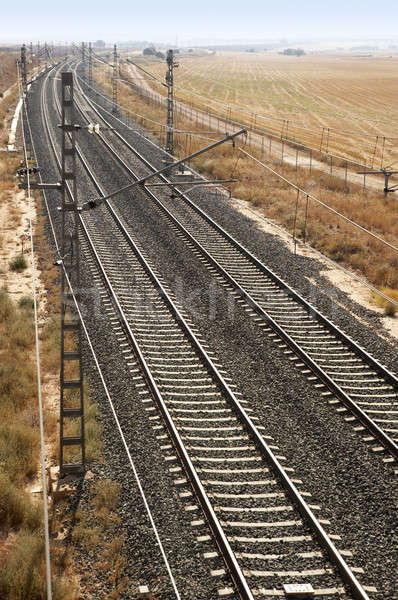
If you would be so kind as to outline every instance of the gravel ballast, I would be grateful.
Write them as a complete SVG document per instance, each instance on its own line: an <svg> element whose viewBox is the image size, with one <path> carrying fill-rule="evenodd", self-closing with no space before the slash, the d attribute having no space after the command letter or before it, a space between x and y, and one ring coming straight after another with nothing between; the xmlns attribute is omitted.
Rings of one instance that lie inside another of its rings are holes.
<svg viewBox="0 0 398 600"><path fill-rule="evenodd" d="M382 463L360 439L358 435L312 386L299 371L292 369L292 364L272 340L235 304L232 309L229 295L175 233L165 227L161 217L141 195L136 193L135 202L120 200L117 205L162 277L184 299L184 308L189 311L190 318L241 392L286 456L288 465L295 467L296 473L303 481L303 489L312 493L314 501L322 506L322 516L330 519L332 532L342 534L341 546L354 551L353 564L364 567L368 574L377 573L378 598L394 597L396 583L390 574L397 572L397 558L394 554L393 531L396 526L392 498L397 497L397 485L391 467ZM293 259L279 240L258 230L223 198L207 192L195 194L195 200L230 232L243 242L259 257L305 295L309 288L302 274L315 278L322 267L313 260L299 258L301 273L297 273L297 257ZM361 342L370 352L382 354L392 361L393 348L371 332L369 343L365 328L339 307L330 307L331 301L320 292L315 303L326 314L333 313L333 320L353 337ZM112 366L109 371L115 395L119 398L126 393L129 406L132 401L125 391L124 382L129 375L123 372L116 347L111 346L105 356L112 356ZM104 184L110 190L125 182L115 171L104 170ZM140 152L148 152L150 162L161 161L163 155L140 138ZM97 342L102 351L104 333L101 327ZM209 297L213 302L209 321ZM101 164L99 156L95 154L95 164ZM121 414L126 405L121 402ZM50 171L46 176L55 177Z"/></svg>

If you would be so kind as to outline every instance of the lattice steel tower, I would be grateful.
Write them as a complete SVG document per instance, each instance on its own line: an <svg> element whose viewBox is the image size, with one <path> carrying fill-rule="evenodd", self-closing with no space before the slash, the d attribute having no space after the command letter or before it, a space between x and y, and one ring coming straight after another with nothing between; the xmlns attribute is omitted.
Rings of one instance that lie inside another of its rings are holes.
<svg viewBox="0 0 398 600"><path fill-rule="evenodd" d="M118 91L118 62L117 47L115 43L114 47L113 58L112 82L112 98L113 102L112 111L113 113L117 113Z"/></svg>
<svg viewBox="0 0 398 600"><path fill-rule="evenodd" d="M174 67L179 66L174 61L174 54L172 49L168 49L166 60L168 66L168 70L165 77L168 90L167 107L166 141L166 151L173 155L174 153L174 135L173 137L174 120Z"/></svg>
<svg viewBox="0 0 398 600"><path fill-rule="evenodd" d="M81 48L82 66L82 76L85 77L86 73L86 49L85 44L83 41L81 44Z"/></svg>
<svg viewBox="0 0 398 600"><path fill-rule="evenodd" d="M88 59L88 82L91 87L92 85L92 44L93 43L89 42Z"/></svg>
<svg viewBox="0 0 398 600"><path fill-rule="evenodd" d="M27 90L27 78L26 57L26 47L24 43L21 48L21 54L20 63L21 69L22 89L24 94L26 94Z"/></svg>
<svg viewBox="0 0 398 600"><path fill-rule="evenodd" d="M78 127L75 123L75 113L73 91L73 74L69 72L61 72L62 94L62 164L61 169L62 182L61 243L61 254L63 265L61 280L61 358L60 381L60 476L73 472L83 472L85 463L84 400L82 361L82 340L81 325L72 296L67 277L78 298L80 294L80 276L79 225L76 173L76 145L75 138ZM73 448L71 459L67 460L65 454L65 447ZM68 184L70 195L67 189Z"/></svg>

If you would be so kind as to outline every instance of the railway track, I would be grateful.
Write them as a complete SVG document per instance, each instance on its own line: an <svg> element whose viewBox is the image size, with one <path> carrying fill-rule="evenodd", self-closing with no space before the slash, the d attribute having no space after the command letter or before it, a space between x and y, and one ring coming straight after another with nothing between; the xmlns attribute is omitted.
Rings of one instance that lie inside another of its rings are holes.
<svg viewBox="0 0 398 600"><path fill-rule="evenodd" d="M97 274L98 285L106 289L110 301L117 312L125 338L126 354L133 349L142 369L136 376L140 383L143 375L150 390L142 389L142 400L154 422L158 421L160 413L173 443L164 447L170 454L166 458L174 462L176 450L185 472L185 478L180 466L173 467L178 477L177 483L183 485L188 480L195 493L185 490L180 495L190 503L185 507L195 515L192 525L201 528L206 523L199 513L201 508L216 540L228 574L232 577L235 587L221 586L219 594L232 595L236 592L243 598L285 594L283 586L300 582L314 587L316 595L322 598L339 597L368 598L367 593L334 545L315 513L318 508L307 504L304 493L298 491L299 482L289 477L275 448L265 434L264 427L256 424L245 399L239 397L199 340L174 301L171 293L152 269L139 245L108 201L99 210L80 217L85 252ZM44 123L55 158L57 156L57 131L51 125L47 106L52 100L44 97L48 77L43 86L43 107ZM87 160L78 147L80 162L98 195L106 195ZM347 593L335 571L336 567L348 587ZM211 574L224 577L224 569L217 569ZM325 551L331 562L325 562ZM56 78L53 93L56 99Z"/></svg>
<svg viewBox="0 0 398 600"><path fill-rule="evenodd" d="M153 180L164 183L174 182L172 195L145 189L147 196L168 221L173 226L183 235L188 245L196 251L230 288L237 298L244 301L256 320L270 327L279 339L284 342L292 353L291 359L306 373L310 369L314 385L325 384L323 395L336 397L361 423L353 422L359 432L366 428L365 440L371 442L377 440L379 446L372 444L375 451L385 450L391 455L384 460L394 462L398 457L398 378L295 291L206 214L192 199L194 192L187 196L175 178L160 175ZM163 164L152 164L117 131L117 121L89 99L80 88L81 113L87 120L89 115L100 118L104 125L115 129L109 134L100 134L101 139L110 154L133 181L159 169ZM128 163L123 156L129 155Z"/></svg>

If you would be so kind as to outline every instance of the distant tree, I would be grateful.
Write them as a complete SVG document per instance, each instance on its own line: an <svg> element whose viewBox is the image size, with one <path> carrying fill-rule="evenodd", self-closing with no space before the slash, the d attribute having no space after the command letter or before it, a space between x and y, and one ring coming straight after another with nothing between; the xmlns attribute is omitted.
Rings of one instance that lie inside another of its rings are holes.
<svg viewBox="0 0 398 600"><path fill-rule="evenodd" d="M93 45L96 47L104 47L105 45L105 41L101 40L96 40Z"/></svg>
<svg viewBox="0 0 398 600"><path fill-rule="evenodd" d="M143 55L156 55L156 50L153 46L149 46L151 47L144 48L143 53Z"/></svg>
<svg viewBox="0 0 398 600"><path fill-rule="evenodd" d="M296 48L287 48L280 54L291 56L301 56L305 54L305 52L303 49L299 48L295 49Z"/></svg>

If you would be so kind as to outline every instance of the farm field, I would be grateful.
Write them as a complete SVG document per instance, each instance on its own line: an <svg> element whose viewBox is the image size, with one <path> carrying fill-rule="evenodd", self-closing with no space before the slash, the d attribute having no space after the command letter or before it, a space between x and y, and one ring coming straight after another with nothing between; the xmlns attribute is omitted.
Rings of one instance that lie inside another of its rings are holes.
<svg viewBox="0 0 398 600"><path fill-rule="evenodd" d="M320 55L287 56L271 53L243 53L225 52L204 56L176 55L179 65L175 73L176 98L200 108L207 108L223 117L231 118L248 125L323 151L379 168L381 164L388 166L398 158L396 149L398 138L398 107L395 101L398 91L397 69L398 55L386 56ZM139 61L163 81L165 70L164 61L143 56ZM166 88L150 80L150 85L165 96Z"/></svg>

